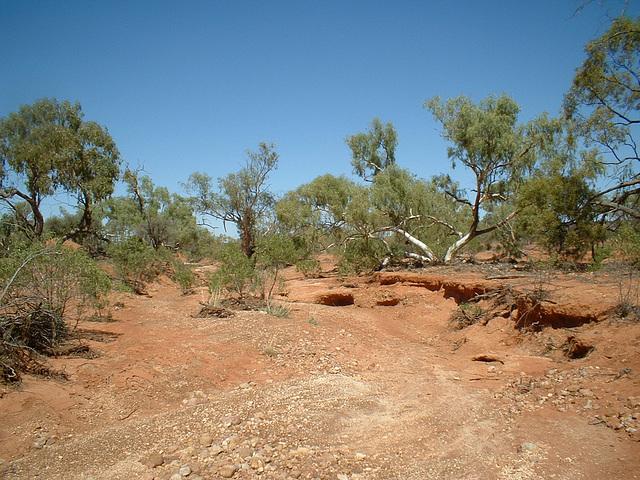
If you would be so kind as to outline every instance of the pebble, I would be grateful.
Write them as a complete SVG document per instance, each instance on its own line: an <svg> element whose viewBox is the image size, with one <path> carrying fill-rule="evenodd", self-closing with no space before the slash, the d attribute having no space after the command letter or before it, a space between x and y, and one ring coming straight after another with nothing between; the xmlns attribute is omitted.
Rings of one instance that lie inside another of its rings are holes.
<svg viewBox="0 0 640 480"><path fill-rule="evenodd" d="M165 460L162 454L157 453L153 453L148 456L140 460L143 464L151 468L159 467L163 464Z"/></svg>
<svg viewBox="0 0 640 480"><path fill-rule="evenodd" d="M211 434L206 433L199 436L199 443L200 445L205 447L209 447L212 445L214 438Z"/></svg>
<svg viewBox="0 0 640 480"><path fill-rule="evenodd" d="M237 467L234 465L228 465L230 464L220 467L219 472L220 476L224 478L229 478L233 477L237 470Z"/></svg>
<svg viewBox="0 0 640 480"><path fill-rule="evenodd" d="M529 452L537 450L538 448L537 444L536 444L532 442L524 442L519 445L519 446L517 450L519 453L525 452Z"/></svg>
<svg viewBox="0 0 640 480"><path fill-rule="evenodd" d="M227 427L239 425L241 423L241 419L236 415L228 415L224 417L223 417L221 421L222 424Z"/></svg>

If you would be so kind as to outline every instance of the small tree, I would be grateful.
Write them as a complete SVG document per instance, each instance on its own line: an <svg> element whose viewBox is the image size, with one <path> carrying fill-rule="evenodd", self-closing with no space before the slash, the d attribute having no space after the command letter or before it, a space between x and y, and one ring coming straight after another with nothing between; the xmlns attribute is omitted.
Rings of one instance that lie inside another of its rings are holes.
<svg viewBox="0 0 640 480"><path fill-rule="evenodd" d="M298 260L304 257L306 252L298 248L295 242L290 236L278 233L272 233L262 237L258 243L256 253L257 266L264 275L264 279L263 298L268 301L272 298L274 289L279 283L281 279L280 274L281 270L287 266L296 264Z"/></svg>
<svg viewBox="0 0 640 480"><path fill-rule="evenodd" d="M162 261L166 258L161 258L159 253L150 246L146 244L138 237L132 237L130 239L112 244L109 248L108 253L113 260L118 275L124 284L130 288L137 294L141 295L146 294L146 286L158 276L161 270Z"/></svg>
<svg viewBox="0 0 640 480"><path fill-rule="evenodd" d="M247 257L236 242L231 241L226 243L217 251L216 258L219 262L217 269L209 275L210 288L213 292L223 289L230 293L234 293L243 298L250 293L254 291L256 283L256 275L253 260Z"/></svg>
<svg viewBox="0 0 640 480"><path fill-rule="evenodd" d="M129 196L112 198L103 204L105 218L108 220L105 228L114 237L119 240L124 240L136 236L157 250L164 247L173 248L192 247L192 242L196 242L201 236L192 205L188 200L176 194L171 194L166 187L157 187L148 176L140 174L140 170L134 170L126 168L123 178L127 186Z"/></svg>
<svg viewBox="0 0 640 480"><path fill-rule="evenodd" d="M247 151L246 166L237 172L218 179L218 192L214 191L212 179L209 175L197 172L191 175L185 187L193 195L192 199L198 213L223 221L226 227L227 221L235 224L241 239L242 250L247 257L251 258L255 252L258 223L275 204L275 199L268 189L266 182L270 173L277 168L279 156L274 150L274 144L261 143L257 152Z"/></svg>
<svg viewBox="0 0 640 480"><path fill-rule="evenodd" d="M110 278L83 250L73 250L57 244L43 245L35 241L29 246L13 245L10 254L0 259L0 320L0 381L19 381L21 371L47 372L40 359L40 355L49 355L69 334L68 316L70 306L75 305L78 317L91 307L99 311L107 305L107 295L111 289Z"/></svg>

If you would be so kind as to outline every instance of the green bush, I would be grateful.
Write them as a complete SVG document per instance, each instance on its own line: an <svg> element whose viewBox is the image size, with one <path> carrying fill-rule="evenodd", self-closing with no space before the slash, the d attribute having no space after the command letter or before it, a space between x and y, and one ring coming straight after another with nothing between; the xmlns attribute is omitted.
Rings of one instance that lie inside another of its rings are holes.
<svg viewBox="0 0 640 480"><path fill-rule="evenodd" d="M135 237L122 242L114 244L109 248L108 253L113 261L117 273L122 282L138 294L146 294L145 289L148 283L153 282L162 271L164 269L162 264L165 259L162 252L154 250L154 248L144 243L141 239Z"/></svg>
<svg viewBox="0 0 640 480"><path fill-rule="evenodd" d="M242 298L255 290L257 279L253 261L244 254L238 243L231 242L223 245L217 253L216 258L220 263L217 269L208 276L210 290L213 292L220 290L225 290L230 293L234 293L238 295Z"/></svg>
<svg viewBox="0 0 640 480"><path fill-rule="evenodd" d="M180 287L183 293L188 292L194 285L196 281L196 277L195 275L188 265L187 265L179 258L175 258L172 262L172 266L173 272L171 277L173 281L177 283Z"/></svg>
<svg viewBox="0 0 640 480"><path fill-rule="evenodd" d="M53 243L45 245L35 243L29 246L14 246L9 254L0 260L0 283L4 286L0 294L0 380L19 380L19 371L43 369L42 364L36 356L50 354L54 348L67 338L69 331L67 320L69 308L75 306L78 317L87 309L102 310L107 304L111 283L106 273L82 250L75 250Z"/></svg>

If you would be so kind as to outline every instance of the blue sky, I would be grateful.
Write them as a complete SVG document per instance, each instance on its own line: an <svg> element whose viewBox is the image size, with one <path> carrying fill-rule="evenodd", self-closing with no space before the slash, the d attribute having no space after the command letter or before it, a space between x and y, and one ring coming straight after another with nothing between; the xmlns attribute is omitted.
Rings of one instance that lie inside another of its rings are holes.
<svg viewBox="0 0 640 480"><path fill-rule="evenodd" d="M270 176L271 190L282 194L325 173L351 175L350 156L344 137L365 130L374 116L393 123L398 132L397 162L422 178L450 171L445 142L440 138L436 122L422 104L436 94L444 99L464 94L478 101L491 94L508 93L522 106L522 122L544 111L556 114L576 68L584 59L584 45L608 28L606 14L617 15L622 2L611 0L603 7L596 2L574 17L579 0L535 0L361 1L351 0L231 1L0 1L0 117L44 97L81 102L86 120L95 120L108 128L126 161L133 166L142 165L157 185L181 194L180 183L197 170L216 178L238 170L244 160L245 149L255 150L259 142L274 142L280 157L279 169ZM455 170L452 176L464 179L463 173Z"/></svg>

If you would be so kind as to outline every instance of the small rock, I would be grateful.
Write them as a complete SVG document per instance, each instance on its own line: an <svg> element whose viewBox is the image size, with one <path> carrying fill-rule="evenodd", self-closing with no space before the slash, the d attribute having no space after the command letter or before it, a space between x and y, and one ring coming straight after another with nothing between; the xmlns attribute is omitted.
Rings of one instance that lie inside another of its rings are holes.
<svg viewBox="0 0 640 480"><path fill-rule="evenodd" d="M151 468L154 468L162 465L165 461L163 455L158 453L153 453L148 456L140 460L140 462L147 466Z"/></svg>
<svg viewBox="0 0 640 480"><path fill-rule="evenodd" d="M236 466L234 465L225 465L221 467L220 466L219 473L223 478L229 478L233 477L237 470Z"/></svg>
<svg viewBox="0 0 640 480"><path fill-rule="evenodd" d="M242 458L245 458L250 457L253 455L253 451L251 448L247 447L242 447L237 450L238 455Z"/></svg>
<svg viewBox="0 0 640 480"><path fill-rule="evenodd" d="M206 433L199 436L199 444L202 446L206 447L210 447L212 444L214 439L212 435Z"/></svg>
<svg viewBox="0 0 640 480"><path fill-rule="evenodd" d="M231 426L238 425L241 423L241 419L236 415L228 415L224 417L223 417L221 421L222 424L227 427Z"/></svg>
<svg viewBox="0 0 640 480"><path fill-rule="evenodd" d="M263 460L257 457L252 457L250 461L249 462L250 467L260 473L265 470L264 469L264 465L265 465Z"/></svg>
<svg viewBox="0 0 640 480"><path fill-rule="evenodd" d="M188 476L192 473L192 469L188 466L183 466L185 467L181 467L179 471L179 474L184 477Z"/></svg>
<svg viewBox="0 0 640 480"><path fill-rule="evenodd" d="M518 450L517 448L518 453L529 452L534 451L538 448L537 444L530 442L524 442L519 445Z"/></svg>
<svg viewBox="0 0 640 480"><path fill-rule="evenodd" d="M564 345L565 349L565 354L568 358L572 359L576 359L583 358L591 352L594 348L594 346L577 338L574 336L569 336L566 341ZM583 377L587 377L588 372L584 371L580 373L582 373Z"/></svg>
<svg viewBox="0 0 640 480"><path fill-rule="evenodd" d="M214 457L217 456L224 451L222 447L218 445L212 445L208 450L210 456Z"/></svg>
<svg viewBox="0 0 640 480"><path fill-rule="evenodd" d="M38 449L42 449L47 443L47 440L49 440L45 437L38 437L34 442L34 447Z"/></svg>

